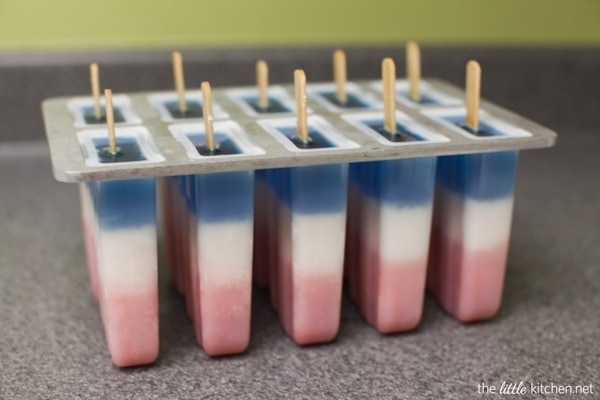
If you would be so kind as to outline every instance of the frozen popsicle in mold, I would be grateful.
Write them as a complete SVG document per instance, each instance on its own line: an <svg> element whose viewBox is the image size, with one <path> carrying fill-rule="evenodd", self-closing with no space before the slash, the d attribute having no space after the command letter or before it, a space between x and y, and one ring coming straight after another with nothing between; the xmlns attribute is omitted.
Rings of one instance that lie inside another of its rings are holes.
<svg viewBox="0 0 600 400"><path fill-rule="evenodd" d="M200 90L186 90L182 56L180 52L176 51L172 53L172 59L174 82L174 91L170 92L155 93L148 96L148 101L158 113L162 121L167 122L171 122L184 121L188 119L199 119L203 118L202 96ZM214 104L213 118L218 119L224 119L228 117L227 113L222 110L218 104Z"/></svg>
<svg viewBox="0 0 600 400"><path fill-rule="evenodd" d="M397 99L402 105L413 108L420 108L434 106L444 106L459 105L463 103L463 99L448 93L437 88L426 81L421 79L421 60L420 49L417 43L413 41L409 41L406 46L405 50L406 68L406 79L397 80L395 86L395 91ZM381 82L373 82L372 87L377 90L382 90Z"/></svg>
<svg viewBox="0 0 600 400"><path fill-rule="evenodd" d="M95 187L98 221L98 268L100 305L108 347L115 364L122 367L152 363L158 355L158 299L155 204L155 184L153 178L126 181L99 181Z"/></svg>
<svg viewBox="0 0 600 400"><path fill-rule="evenodd" d="M426 277L433 198L433 188L436 157L422 157L416 158L350 164L349 205L346 251L346 262L351 296L358 306L363 317L381 333L392 333L405 331L415 328L421 319ZM343 115L343 118L385 146L406 146L447 141L445 137L430 131L404 114L396 111L394 90L395 68L392 59L385 59L382 64L384 92L384 113L376 112Z"/></svg>
<svg viewBox="0 0 600 400"><path fill-rule="evenodd" d="M340 112L349 110L353 110L379 108L380 104L375 97L365 91L361 90L359 86L351 82L347 82L346 54L339 49L334 52L332 57L333 71L333 83L310 84L307 88L308 93L313 99L332 112Z"/></svg>
<svg viewBox="0 0 600 400"><path fill-rule="evenodd" d="M252 271L254 176L254 170L200 174L189 176L189 186L191 194L186 205L190 222L189 237L190 262L188 267L190 284L186 292L192 300L192 317L197 341L209 355L216 356L239 353L245 350L249 342ZM229 121L212 123L210 107L212 103L210 96L210 86L205 82L202 87L204 113L207 117L204 124L195 123L170 125L171 132L183 146L190 158L203 161L213 157L235 157L265 153L262 149L254 145L238 125Z"/></svg>
<svg viewBox="0 0 600 400"><path fill-rule="evenodd" d="M227 95L243 112L252 117L283 115L292 115L294 107L293 100L281 86L269 86L268 64L263 60L257 60L256 65L256 88L239 88L227 90ZM257 170L255 174L255 187L254 236L262 240L254 240L253 261L253 280L260 287L268 287L268 241L266 240L268 219L268 211L271 207L268 202L269 198L267 191L267 170Z"/></svg>
<svg viewBox="0 0 600 400"><path fill-rule="evenodd" d="M154 361L158 355L158 299L155 182L154 177L140 179L100 181L90 183L84 197L86 202L88 193L91 200L82 207L87 211L92 208L94 213L93 222L91 217L86 220L93 223L97 257L97 290L108 348L114 363L122 367L146 364ZM108 138L105 130L91 130L78 132L78 138L86 157L86 163L97 166L130 163L161 162L163 158L153 147L148 133L143 127L124 127L115 132L112 111L112 93L106 89L106 116L108 124Z"/></svg>
<svg viewBox="0 0 600 400"><path fill-rule="evenodd" d="M273 85L269 85L269 73L268 64L263 59L256 62L256 87L235 88L226 90L227 97L234 103L247 115L251 117L258 117L272 115L292 115L294 108L294 101L281 86Z"/></svg>
<svg viewBox="0 0 600 400"><path fill-rule="evenodd" d="M103 127L107 122L105 100L101 98L99 88L99 68L95 62L90 65L90 76L91 96L87 97L78 97L71 99L68 103L68 108L73 118L74 126L81 128ZM135 111L128 96L122 95L117 95L112 98L113 104L113 118L115 123L120 125L129 124L140 124L141 120Z"/></svg>
<svg viewBox="0 0 600 400"><path fill-rule="evenodd" d="M428 280L428 287L445 310L459 320L465 322L489 319L497 313L501 302L511 225L515 174L518 155L517 150L485 153L447 156L439 157L436 176L436 188ZM517 128L478 109L479 100L480 70L478 63L470 62L467 68L467 108L430 109L426 114L472 140L484 140L491 137L512 137L529 135L526 131Z"/></svg>
<svg viewBox="0 0 600 400"><path fill-rule="evenodd" d="M271 219L269 239L274 241L270 247L276 250L274 263L272 267L270 284L272 300L279 316L280 322L286 333L301 345L326 342L335 338L339 327L342 283L347 180L347 164L326 165L273 169L268 172L269 188L275 196L275 217ZM292 152L301 153L334 151L341 148L351 148L357 145L336 131L318 116L306 117L305 88L305 79L303 71L297 69L295 76L297 107L297 118L262 120L258 123Z"/></svg>

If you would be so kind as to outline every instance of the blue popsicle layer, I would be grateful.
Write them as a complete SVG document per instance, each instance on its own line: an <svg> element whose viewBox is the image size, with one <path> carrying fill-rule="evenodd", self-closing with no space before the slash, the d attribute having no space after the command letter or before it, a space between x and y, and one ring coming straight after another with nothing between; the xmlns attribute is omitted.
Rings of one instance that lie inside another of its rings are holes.
<svg viewBox="0 0 600 400"><path fill-rule="evenodd" d="M243 153L233 140L225 133L215 132L214 137L215 139L216 149L211 151L206 144L206 138L204 134L187 134L188 137L200 155L209 156L243 154Z"/></svg>
<svg viewBox="0 0 600 400"><path fill-rule="evenodd" d="M330 165L287 168L270 170L269 184L274 187L280 201L287 205L295 213L305 214L326 213L344 211L346 207L348 164L334 164Z"/></svg>
<svg viewBox="0 0 600 400"><path fill-rule="evenodd" d="M197 218L203 222L212 222L239 221L251 219L253 215L254 185L254 171L237 171L235 172L226 172L194 175L195 203L196 214Z"/></svg>
<svg viewBox="0 0 600 400"><path fill-rule="evenodd" d="M248 97L243 99L248 105L253 108L255 112L263 114L274 113L284 113L292 111L282 104L278 99L272 97L268 97L269 103L268 107L262 108L259 104L258 97Z"/></svg>
<svg viewBox="0 0 600 400"><path fill-rule="evenodd" d="M173 100L164 103L165 108L166 107L172 118L178 119L193 118L200 118L203 116L202 111L202 106L200 102L192 100L187 100L186 103L187 109L184 113L180 111L178 102Z"/></svg>
<svg viewBox="0 0 600 400"><path fill-rule="evenodd" d="M309 139L308 143L303 143L297 135L297 131L296 127L280 127L279 130L282 133L293 143L299 148L304 149L332 148L337 146L324 135L320 132L310 127L308 129L308 135Z"/></svg>
<svg viewBox="0 0 600 400"><path fill-rule="evenodd" d="M436 159L435 157L425 157L421 158L370 162L357 164L361 191L366 195L380 202L398 207L405 206L418 206L428 204L432 201L433 195Z"/></svg>
<svg viewBox="0 0 600 400"><path fill-rule="evenodd" d="M383 120L366 120L361 122L363 123L385 138L391 142L402 142L423 141L427 140L423 136L409 129L404 125L400 123L396 123L396 131L393 136L385 129Z"/></svg>
<svg viewBox="0 0 600 400"><path fill-rule="evenodd" d="M479 120L479 128L477 132L475 132L471 129L467 127L465 123L465 119L464 115L451 115L449 116L445 116L442 118L456 125L464 131L474 136L481 137L489 137L506 136L506 134L492 125L489 124L484 121Z"/></svg>
<svg viewBox="0 0 600 400"><path fill-rule="evenodd" d="M143 161L147 160L137 140L132 137L127 137L123 138L119 138L117 145L118 152L113 156L108 149L108 138L94 138L93 143L97 153L98 159L102 164L111 163L130 162Z"/></svg>
<svg viewBox="0 0 600 400"><path fill-rule="evenodd" d="M439 102L433 98L427 95L428 94L421 93L419 101L415 101L410 98L408 91L399 91L398 94L416 104L427 105L434 105L439 104Z"/></svg>
<svg viewBox="0 0 600 400"><path fill-rule="evenodd" d="M493 200L513 195L515 177L518 155L518 151L499 152L438 157L436 181L439 185L462 196L478 200Z"/></svg>
<svg viewBox="0 0 600 400"><path fill-rule="evenodd" d="M145 178L143 179L101 181L97 182L94 187L96 211L101 229L110 230L133 228L156 224L155 178Z"/></svg>
<svg viewBox="0 0 600 400"><path fill-rule="evenodd" d="M345 108L368 108L369 106L358 98L358 97L350 93L347 94L347 100L344 104L340 102L337 97L337 93L333 92L321 92L320 95L328 101L338 107Z"/></svg>
<svg viewBox="0 0 600 400"><path fill-rule="evenodd" d="M105 106L101 106L101 114L100 118L96 118L95 114L94 107L90 106L82 109L84 120L86 124L106 124ZM122 113L118 107L113 107L113 117L115 123L121 123L126 121Z"/></svg>

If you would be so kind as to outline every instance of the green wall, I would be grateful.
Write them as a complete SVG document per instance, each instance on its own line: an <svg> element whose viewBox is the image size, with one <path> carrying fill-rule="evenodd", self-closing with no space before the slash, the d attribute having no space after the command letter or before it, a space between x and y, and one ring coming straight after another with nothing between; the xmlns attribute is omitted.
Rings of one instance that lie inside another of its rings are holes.
<svg viewBox="0 0 600 400"><path fill-rule="evenodd" d="M526 45L600 45L600 0L458 0L454 1L436 0L395 1L391 0L307 0L299 1L277 0L215 0L211 1L171 0L100 0L0 0L0 50L8 51L31 50L58 50L166 47L304 45L386 45L400 44L411 38L426 44Z"/></svg>

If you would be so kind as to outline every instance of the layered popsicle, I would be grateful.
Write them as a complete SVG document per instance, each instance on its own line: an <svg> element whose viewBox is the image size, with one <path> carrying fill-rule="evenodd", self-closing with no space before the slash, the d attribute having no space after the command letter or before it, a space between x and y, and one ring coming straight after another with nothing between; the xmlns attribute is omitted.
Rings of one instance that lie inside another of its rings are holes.
<svg viewBox="0 0 600 400"><path fill-rule="evenodd" d="M436 194L428 286L444 309L461 321L466 322L488 319L494 316L500 307L509 241L513 201L514 181L517 162L517 151L439 157L436 182Z"/></svg>
<svg viewBox="0 0 600 400"><path fill-rule="evenodd" d="M359 163L351 165L346 261L351 295L364 318L379 331L383 333L401 332L415 328L421 319L427 264L433 195L433 187L436 157L422 157L408 159ZM403 113L395 110L395 67L392 59L385 59L382 63L382 73L384 92L383 101L384 111L344 115L344 119L385 146L402 147L448 141L445 137L430 131Z"/></svg>
<svg viewBox="0 0 600 400"><path fill-rule="evenodd" d="M122 367L152 363L158 357L158 302L155 179L151 178L91 181L80 185L80 196L87 262L93 294L99 302L108 348L114 363ZM101 107L98 92L94 89L94 98L70 101L69 106L77 127L82 121L90 126L107 123L107 129L90 129L77 132L77 139L87 166L100 169L126 165L132 166L165 161L164 157L157 151L149 131L143 127L122 127L116 130L112 91L107 89L105 93L105 108ZM117 108L118 121L125 122L122 115L132 115L132 110L124 111L129 102L127 96L120 96L121 109ZM89 110L84 106L86 102L93 103L94 109L89 121L83 118ZM97 67L91 66L93 87L97 86Z"/></svg>
<svg viewBox="0 0 600 400"><path fill-rule="evenodd" d="M201 174L181 177L178 197L183 199L184 214L189 223L180 226L187 241L185 260L188 265L184 266L183 291L188 301L188 311L192 318L197 341L209 355L216 356L239 353L245 350L249 342L252 274L254 190L254 171L242 171ZM228 121L214 123L210 120L202 124L180 124L170 126L171 133L175 136L191 159L204 160L214 157L227 158L265 153L252 143L238 124ZM204 97L205 115L210 116L210 108L206 108L211 100ZM203 93L210 88L203 84Z"/></svg>
<svg viewBox="0 0 600 400"><path fill-rule="evenodd" d="M348 164L333 164L317 166L274 169L269 171L269 189L276 207L270 221L271 258L273 263L270 276L271 300L279 315L280 322L286 333L300 345L326 342L335 338L339 327L343 273L344 241L346 214ZM314 116L308 118L308 140L303 142L297 136L294 119L263 120L258 123L292 152L324 152L346 147L351 148L357 145L337 132L321 118Z"/></svg>
<svg viewBox="0 0 600 400"><path fill-rule="evenodd" d="M487 153L445 156L439 158L436 177L436 195L428 282L428 286L443 308L460 321L467 322L489 319L500 309L509 242L512 215L514 184L518 155L517 151L497 151ZM464 108L444 108L427 110L426 115L444 124L468 140L482 143L491 138L510 140L520 137L530 137L530 133L484 111L479 111L481 68L477 62L471 61L467 64L466 85L466 100Z"/></svg>
<svg viewBox="0 0 600 400"><path fill-rule="evenodd" d="M158 292L156 223L155 182L153 178L128 180L106 181L96 182L94 193L98 225L96 229L97 242L99 294L100 305L108 347L115 364L119 366L130 366L151 363L157 358L159 346L158 331Z"/></svg>
<svg viewBox="0 0 600 400"><path fill-rule="evenodd" d="M436 160L435 156L398 160L380 161L350 164L348 228L346 242L346 263L351 296L358 306L363 317L381 333L392 333L406 331L416 327L421 318L426 276L433 197L433 188ZM446 138L425 128L402 113L395 112L396 127L392 135L384 129L380 111L343 116L346 120L387 146L411 146L417 144L445 142Z"/></svg>

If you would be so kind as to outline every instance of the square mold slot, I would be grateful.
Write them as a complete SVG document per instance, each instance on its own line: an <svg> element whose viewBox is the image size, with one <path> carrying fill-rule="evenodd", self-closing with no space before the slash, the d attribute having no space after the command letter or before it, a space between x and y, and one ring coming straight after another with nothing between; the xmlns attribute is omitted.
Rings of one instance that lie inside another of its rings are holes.
<svg viewBox="0 0 600 400"><path fill-rule="evenodd" d="M347 82L346 87L347 99L346 103L341 103L338 99L336 85L333 83L311 84L307 85L307 91L310 96L330 111L337 112L350 110L371 109L377 109L381 108L381 103L370 93L365 92L357 85L351 82Z"/></svg>
<svg viewBox="0 0 600 400"><path fill-rule="evenodd" d="M292 114L295 109L295 103L293 98L280 86L269 86L268 91L269 107L263 108L259 105L258 98L258 91L256 87L252 87L227 90L227 95L231 100L235 104L247 115L253 117L257 117L272 114Z"/></svg>
<svg viewBox="0 0 600 400"><path fill-rule="evenodd" d="M131 164L154 163L166 161L164 157L158 150L150 133L145 127L137 126L133 127L120 127L116 129L116 138L117 152L115 156L109 152L108 129L96 129L80 131L77 134L78 141L81 147L86 165L92 167L104 166L108 167L124 163Z"/></svg>
<svg viewBox="0 0 600 400"><path fill-rule="evenodd" d="M483 110L479 110L479 130L475 132L465 125L466 108L462 107L455 107L451 108L434 108L422 111L424 115L448 127L458 133L471 139L482 140L493 138L497 139L521 137L530 137L531 133L517 126L493 116Z"/></svg>
<svg viewBox="0 0 600 400"><path fill-rule="evenodd" d="M191 123L171 125L167 128L175 138L183 147L187 155L191 159L206 159L206 157L233 157L243 155L262 155L266 153L264 149L255 144L238 124L232 121L214 122L214 132L216 149L212 151L206 146L205 128L203 123Z"/></svg>
<svg viewBox="0 0 600 400"><path fill-rule="evenodd" d="M259 125L279 142L288 150L292 152L315 151L325 151L360 148L359 145L339 132L323 118L316 115L311 115L307 119L309 142L305 144L297 137L296 118L265 119L257 121Z"/></svg>
<svg viewBox="0 0 600 400"><path fill-rule="evenodd" d="M435 87L427 82L422 80L419 85L421 100L417 103L409 97L409 84L407 80L403 79L396 81L395 90L396 88L396 97L400 103L408 107L416 108L420 107L441 106L453 106L462 105L464 102L464 98L454 96L435 88ZM381 93L383 91L383 87L381 81L376 81L371 83L371 87Z"/></svg>
<svg viewBox="0 0 600 400"><path fill-rule="evenodd" d="M92 127L100 125L106 124L105 109L105 103L103 95L101 101L101 117L97 119L94 113L94 101L92 97L80 97L70 100L67 105L69 111L73 117L75 127L82 128ZM142 121L133 108L131 101L127 95L113 95L113 108L115 124L141 124Z"/></svg>
<svg viewBox="0 0 600 400"><path fill-rule="evenodd" d="M449 142L448 138L425 127L402 112L396 111L396 133L393 135L384 128L384 124L382 112L373 112L342 115L343 119L380 143L387 145L397 146L426 143L438 143Z"/></svg>
<svg viewBox="0 0 600 400"><path fill-rule="evenodd" d="M172 122L181 121L189 119L198 119L203 118L202 111L202 95L200 90L188 90L186 93L186 98L187 112L181 112L179 108L177 94L174 92L169 92L150 94L148 97L148 101L158 113L161 119L166 122ZM223 110L217 102L213 101L213 119L224 119L228 118L228 114Z"/></svg>

